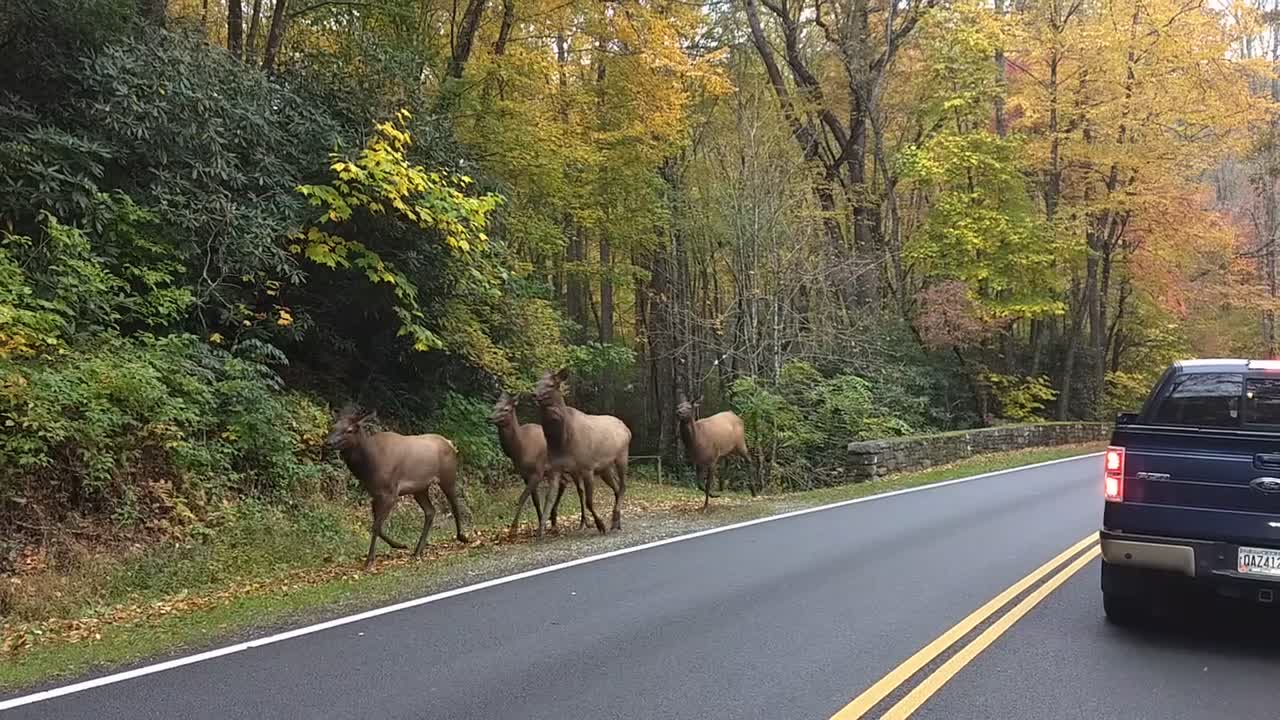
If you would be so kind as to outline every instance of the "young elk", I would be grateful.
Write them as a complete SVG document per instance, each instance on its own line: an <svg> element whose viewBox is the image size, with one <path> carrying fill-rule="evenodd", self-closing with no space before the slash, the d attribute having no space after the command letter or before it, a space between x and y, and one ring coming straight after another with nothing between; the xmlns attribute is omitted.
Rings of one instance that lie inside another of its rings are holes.
<svg viewBox="0 0 1280 720"><path fill-rule="evenodd" d="M611 520L611 529L621 530L621 511L624 495L631 431L619 418L606 415L589 415L565 405L559 386L567 377L567 369L562 369L556 373L546 372L536 386L535 394L538 405L540 422L546 439L551 470L570 477L583 488L585 506L602 535L607 532L594 507L593 494L594 477L597 473L613 491L615 499ZM559 501L558 494L552 513Z"/></svg>
<svg viewBox="0 0 1280 720"><path fill-rule="evenodd" d="M520 424L516 415L517 400L503 391L494 407L489 420L497 427L500 444L505 454L512 460L517 472L525 482L525 487L517 503L517 508L508 533L514 538L526 502L532 497L538 521L537 536L543 535L545 529L544 516L544 503L538 488L544 479L551 479L553 488L548 488L547 500L556 483L557 476L549 471L547 445L542 427L538 423ZM559 484L562 493L565 480L561 475ZM582 509L582 525L585 526L585 508ZM580 505L582 489L578 487Z"/></svg>
<svg viewBox="0 0 1280 720"><path fill-rule="evenodd" d="M712 487L715 482L720 460L727 456L736 455L751 463L745 440L744 422L732 411L724 411L703 419L696 419L695 406L689 402L683 392L678 392L676 412L679 430L688 461L695 466L697 475L703 478L704 490L704 511L708 508L710 497L717 497L712 494ZM748 481L752 496L756 494L755 485Z"/></svg>
<svg viewBox="0 0 1280 720"><path fill-rule="evenodd" d="M440 435L430 434L407 436L392 432L368 433L362 424L373 417L373 413L348 406L339 414L327 439L327 446L338 450L346 465L372 499L372 520L370 544L364 568L369 571L374 562L377 538L381 537L392 548L407 549L406 545L387 537L382 526L401 495L413 495L424 512L424 526L414 552L415 557L420 556L427 543L435 512L429 493L431 484L438 484L449 504L455 522L457 541L469 542L462 529L462 519L457 498L457 452L452 442Z"/></svg>

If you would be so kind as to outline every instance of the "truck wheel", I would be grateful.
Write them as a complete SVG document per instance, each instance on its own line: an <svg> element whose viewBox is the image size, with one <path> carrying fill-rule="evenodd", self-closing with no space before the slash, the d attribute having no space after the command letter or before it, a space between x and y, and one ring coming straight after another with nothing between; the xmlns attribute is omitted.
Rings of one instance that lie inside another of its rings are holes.
<svg viewBox="0 0 1280 720"><path fill-rule="evenodd" d="M1103 592L1103 606L1107 621L1116 626L1127 627L1138 625L1147 617L1146 610L1132 597L1118 595L1114 593Z"/></svg>

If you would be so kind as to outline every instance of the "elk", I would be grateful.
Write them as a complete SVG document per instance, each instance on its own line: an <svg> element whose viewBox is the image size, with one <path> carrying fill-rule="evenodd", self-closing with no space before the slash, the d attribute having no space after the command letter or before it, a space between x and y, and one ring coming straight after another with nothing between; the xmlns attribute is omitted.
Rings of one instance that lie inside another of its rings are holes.
<svg viewBox="0 0 1280 720"><path fill-rule="evenodd" d="M601 535L607 533L605 525L595 510L593 496L594 477L598 474L614 492L614 504L611 517L611 530L621 530L621 510L624 496L631 431L620 419L607 415L589 415L565 404L560 387L567 377L567 368L555 372L547 371L538 382L535 391L540 421L546 440L551 471L569 477L582 488L584 503ZM563 490L562 482L552 512L553 517Z"/></svg>
<svg viewBox="0 0 1280 720"><path fill-rule="evenodd" d="M374 417L374 413L349 405L338 414L326 443L329 448L338 449L344 462L372 499L372 522L370 543L364 569L369 571L374 563L377 538L381 538L394 549L406 549L407 545L395 541L384 532L383 524L401 496L412 495L424 512L424 524L413 557L419 557L427 544L435 513L429 490L436 483L447 499L456 527L456 538L460 543L470 542L463 531L457 495L458 458L456 448L449 439L436 434L406 436L393 432L368 432L363 424Z"/></svg>
<svg viewBox="0 0 1280 720"><path fill-rule="evenodd" d="M678 394L676 413L679 431L689 462L695 466L696 474L704 480L704 512L709 506L709 501L713 496L712 487L716 479L720 460L728 456L736 455L751 463L745 439L745 428L742 419L731 411L724 411L706 418L696 419L695 405L689 402L683 391ZM755 485L748 481L752 496L756 494Z"/></svg>
<svg viewBox="0 0 1280 720"><path fill-rule="evenodd" d="M525 504L531 496L538 520L537 536L542 536L545 530L543 509L545 504L539 494L538 487L544 479L551 479L553 485L558 484L557 502L566 482L566 478L549 472L547 445L541 425L536 423L520 424L516 415L517 399L503 392L497 400L489 419L497 428L500 445L507 456L512 460L517 472L525 482L525 488L520 496L509 532L512 537L516 535L520 518ZM585 507L583 507L581 525L585 526ZM577 486L581 506L582 487ZM549 501L552 488L548 488L547 497ZM555 516L552 514L552 525L555 526Z"/></svg>

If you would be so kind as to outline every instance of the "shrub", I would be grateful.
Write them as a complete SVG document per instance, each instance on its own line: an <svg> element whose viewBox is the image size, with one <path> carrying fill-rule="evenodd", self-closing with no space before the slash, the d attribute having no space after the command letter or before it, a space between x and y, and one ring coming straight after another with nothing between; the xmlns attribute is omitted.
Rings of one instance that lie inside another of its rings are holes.
<svg viewBox="0 0 1280 720"><path fill-rule="evenodd" d="M734 407L745 423L752 452L765 469L766 481L773 480L789 489L806 488L838 481L843 469L846 445L849 441L910 434L927 430L929 426L916 420L923 416L924 399L893 394L896 403L885 404L879 385L859 376L844 374L825 377L811 364L793 361L782 367L777 385L767 386L755 378L742 378L734 382L730 391Z"/></svg>
<svg viewBox="0 0 1280 720"><path fill-rule="evenodd" d="M230 491L275 497L315 489L333 470L312 461L325 430L326 413L319 405L299 395L280 392L273 371L262 363L210 348L191 335L124 338L108 333L90 347L69 350L39 362L3 361L0 365L0 421L9 431L0 436L0 463L11 469L0 480L0 504L10 515L24 507L55 515L72 511L108 514L121 526L189 524Z"/></svg>
<svg viewBox="0 0 1280 720"><path fill-rule="evenodd" d="M1034 422L1042 419L1046 405L1057 397L1057 392L1052 386L1048 378L1042 376L1024 377L987 373L983 379L989 384L998 403L1001 417L1017 422Z"/></svg>
<svg viewBox="0 0 1280 720"><path fill-rule="evenodd" d="M1141 409L1156 380L1144 373L1120 372L1109 372L1106 376L1106 382L1103 401L1103 411L1102 420L1110 422L1119 412L1135 412Z"/></svg>
<svg viewBox="0 0 1280 720"><path fill-rule="evenodd" d="M443 435L451 440L458 448L461 474L468 479L474 478L491 485L499 484L514 476L510 464L499 444L496 429L487 420L492 406L485 401L448 391L433 421L432 431Z"/></svg>

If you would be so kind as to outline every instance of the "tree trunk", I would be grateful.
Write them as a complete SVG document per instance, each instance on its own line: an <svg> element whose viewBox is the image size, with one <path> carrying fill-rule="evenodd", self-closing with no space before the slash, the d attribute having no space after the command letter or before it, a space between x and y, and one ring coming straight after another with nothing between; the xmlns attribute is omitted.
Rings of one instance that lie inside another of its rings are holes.
<svg viewBox="0 0 1280 720"><path fill-rule="evenodd" d="M1090 365L1087 369L1092 380L1085 389L1087 396L1095 407L1100 389L1099 373L1105 374L1105 300L1102 285L1104 243L1099 232L1092 232L1088 234L1087 244L1089 249L1086 261L1085 294L1085 309L1087 313L1089 329L1089 351Z"/></svg>
<svg viewBox="0 0 1280 720"><path fill-rule="evenodd" d="M286 12L288 0L276 0L268 33L262 65L262 69L269 74L274 73L278 54L283 40L287 18Z"/></svg>
<svg viewBox="0 0 1280 720"><path fill-rule="evenodd" d="M862 304L871 303L878 295L878 273L874 270L878 260L878 243L876 237L879 221L879 213L877 205L870 201L871 191L866 177L867 129L866 115L858 116L851 125L850 145L846 154L847 175L851 192L850 203L853 207L852 218L855 254L859 267L854 268L854 276L862 278L851 290Z"/></svg>
<svg viewBox="0 0 1280 720"><path fill-rule="evenodd" d="M647 338L646 346L650 359L652 391L658 426L658 451L669 459L676 459L678 451L672 413L675 403L675 393L680 383L677 368L677 319L675 309L675 265L671 255L678 242L679 228L670 224L659 237L663 237L658 250L651 255L645 305L649 311L646 322ZM666 186L667 200L670 211L675 212L675 197L678 190L678 180L674 168L674 161L669 160L660 168L660 175Z"/></svg>
<svg viewBox="0 0 1280 720"><path fill-rule="evenodd" d="M824 167L824 179L814 183L814 193L823 217L823 226L830 248L843 252L845 244L843 231L838 221L835 197L831 186L836 182L835 171L830 165L821 162L821 146L814 125L803 117L792 98L790 90L782 74L760 20L757 0L745 0L745 4L752 40L765 67L769 80L792 135L800 148L806 161Z"/></svg>
<svg viewBox="0 0 1280 720"><path fill-rule="evenodd" d="M997 74L997 81L1000 89L995 93L993 122L995 131L998 137L1004 138L1007 134L1007 129L1005 115L1005 87L1007 71L1007 63L1002 45L995 48L994 57ZM1005 10L1005 0L994 0L994 9L997 17L1003 17Z"/></svg>
<svg viewBox="0 0 1280 720"><path fill-rule="evenodd" d="M1049 64L1049 80L1048 84L1049 100L1049 117L1048 130L1050 137L1050 165L1044 195L1047 226L1052 227L1056 216L1056 212L1061 192L1062 172L1061 168L1058 105L1058 81L1059 59L1056 50L1051 53Z"/></svg>
<svg viewBox="0 0 1280 720"><path fill-rule="evenodd" d="M243 39L244 35L243 20L243 6L241 0L227 0L227 48L232 57L240 61L243 57Z"/></svg>
<svg viewBox="0 0 1280 720"><path fill-rule="evenodd" d="M599 337L601 343L606 344L612 343L614 339L614 290L612 276L611 244L607 238L602 237L599 242L599 249L601 270L600 291L600 314Z"/></svg>
<svg viewBox="0 0 1280 720"><path fill-rule="evenodd" d="M1045 329L1046 321L1039 318L1032 318L1030 322L1030 335L1031 355L1029 377L1035 377L1040 375L1043 356L1046 343L1047 333Z"/></svg>
<svg viewBox="0 0 1280 720"><path fill-rule="evenodd" d="M503 12L499 29L498 35L493 48L494 55L499 56L503 55L507 46L514 23L515 15L515 4L514 0L503 0Z"/></svg>
<svg viewBox="0 0 1280 720"><path fill-rule="evenodd" d="M585 244L579 229L569 228L572 235L567 248L566 258L565 281L566 292L565 305L568 318L578 326L581 340L581 331L590 327L588 301L587 294L589 289L584 282L582 268L585 261Z"/></svg>
<svg viewBox="0 0 1280 720"><path fill-rule="evenodd" d="M598 321L599 341L603 344L612 343L614 336L614 305L611 248L610 242L605 231L601 231L598 245L600 276L600 309ZM597 92L597 100L602 116L606 109L603 101L604 95L602 87L607 74L606 55L606 40L602 37L598 37L596 45L597 51L595 81ZM609 226L609 218L606 210L605 225Z"/></svg>
<svg viewBox="0 0 1280 720"><path fill-rule="evenodd" d="M1275 241L1278 234L1273 223L1271 236L1266 240L1267 248L1264 257L1266 279L1269 303L1264 313L1265 338L1267 359L1277 359L1277 336L1274 306L1277 298L1277 255L1275 247ZM1267 192L1273 214L1276 201L1274 187Z"/></svg>
<svg viewBox="0 0 1280 720"><path fill-rule="evenodd" d="M451 57L447 72L448 76L460 80L466 64L471 53L475 38L487 0L468 0L458 32L454 39Z"/></svg>
<svg viewBox="0 0 1280 720"><path fill-rule="evenodd" d="M1065 338L1066 345L1063 352L1062 376L1056 416L1058 420L1069 420L1069 411L1074 383L1074 377L1076 356L1084 321L1088 311L1083 297L1078 301L1073 303L1073 307L1070 311L1072 319L1070 328ZM1079 288L1077 282L1075 291L1085 292Z"/></svg>
<svg viewBox="0 0 1280 720"><path fill-rule="evenodd" d="M254 0L251 15L248 34L245 45L244 58L246 63L253 63L256 54L261 27L262 0Z"/></svg>

